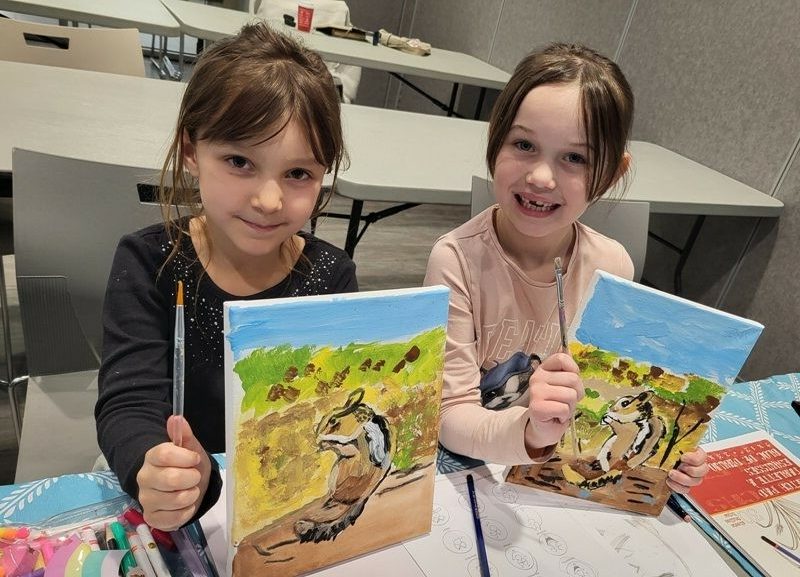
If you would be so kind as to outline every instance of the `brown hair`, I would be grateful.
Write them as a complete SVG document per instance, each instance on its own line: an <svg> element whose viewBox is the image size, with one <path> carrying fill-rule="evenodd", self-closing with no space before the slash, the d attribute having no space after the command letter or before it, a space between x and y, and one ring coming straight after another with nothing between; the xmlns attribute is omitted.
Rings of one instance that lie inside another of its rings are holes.
<svg viewBox="0 0 800 577"><path fill-rule="evenodd" d="M623 168L623 159L633 120L634 96L629 84L618 66L611 60L586 47L574 44L555 43L525 57L517 66L511 78L500 94L493 108L490 120L486 158L489 171L493 176L496 159L523 100L532 89L543 85L576 83L580 91L580 104L587 143L590 151L589 170L587 177L587 200L591 202L596 200L616 182Z"/></svg>
<svg viewBox="0 0 800 577"><path fill-rule="evenodd" d="M165 223L173 246L166 263L177 254L182 236L187 233L171 218L172 210L186 206L194 217L202 214L199 192L193 178L184 167L183 133L187 133L190 141L237 142L266 136L265 141L275 136L293 119L304 130L316 160L334 174L334 183L339 170L347 161L341 124L339 98L332 77L320 56L291 38L272 29L264 22L246 24L236 36L221 40L208 47L198 59L183 96L174 135L161 172L160 202ZM281 248L281 257L290 269L297 256L294 242L286 242ZM313 216L317 216L330 199L333 187L321 192Z"/></svg>

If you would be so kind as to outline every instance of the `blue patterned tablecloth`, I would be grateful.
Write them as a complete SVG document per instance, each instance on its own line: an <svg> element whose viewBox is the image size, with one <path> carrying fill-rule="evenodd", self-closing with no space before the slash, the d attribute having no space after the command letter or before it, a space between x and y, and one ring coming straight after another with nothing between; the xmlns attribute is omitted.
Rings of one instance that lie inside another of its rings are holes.
<svg viewBox="0 0 800 577"><path fill-rule="evenodd" d="M91 505L109 503L112 511L118 501L125 501L123 492L115 475L110 471L66 475L23 483L18 485L10 485L0 486L0 524L12 524L39 525L45 523L56 514L72 511L78 512ZM105 515L99 514L95 517L100 517Z"/></svg>
<svg viewBox="0 0 800 577"><path fill-rule="evenodd" d="M800 418L791 406L791 400L800 399L800 373L793 373L755 381L736 383L730 388L714 415L705 439L706 442L724 439L759 430L767 432L794 454L800 457Z"/></svg>

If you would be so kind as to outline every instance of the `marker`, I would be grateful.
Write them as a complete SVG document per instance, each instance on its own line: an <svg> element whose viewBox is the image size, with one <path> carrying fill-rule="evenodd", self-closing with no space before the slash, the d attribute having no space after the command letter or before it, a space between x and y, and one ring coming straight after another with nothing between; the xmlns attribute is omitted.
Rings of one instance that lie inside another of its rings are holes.
<svg viewBox="0 0 800 577"><path fill-rule="evenodd" d="M475 530L478 555L481 577L490 577L490 571L487 554L480 521L477 498L475 492L474 480L472 474L466 475L467 483L468 493Z"/></svg>
<svg viewBox="0 0 800 577"><path fill-rule="evenodd" d="M136 526L136 532L142 542L146 554L154 570L157 577L172 577L154 539L150 529L146 524L143 523Z"/></svg>
<svg viewBox="0 0 800 577"><path fill-rule="evenodd" d="M109 550L114 550L119 548L117 542L111 529L110 524L107 524L105 530L105 535L106 545Z"/></svg>
<svg viewBox="0 0 800 577"><path fill-rule="evenodd" d="M101 550L107 550L107 546L106 541L105 534L103 530L95 530L95 537Z"/></svg>
<svg viewBox="0 0 800 577"><path fill-rule="evenodd" d="M45 565L49 563L55 552L55 548L52 543L49 539L45 538L41 543L40 549L41 555L44 561Z"/></svg>
<svg viewBox="0 0 800 577"><path fill-rule="evenodd" d="M127 538L125 530L121 523L114 521L109 526L116 542L117 548L123 550L131 548ZM129 573L136 565L133 555L129 550L123 558L121 564L124 576L130 577Z"/></svg>
<svg viewBox="0 0 800 577"><path fill-rule="evenodd" d="M146 577L156 577L156 574L149 559L139 535L135 533L132 533L127 536L131 546L131 550L138 566L144 573Z"/></svg>
<svg viewBox="0 0 800 577"><path fill-rule="evenodd" d="M158 529L154 529L149 527L152 536L155 541L170 551L175 550L175 544L169 533ZM122 515L131 526L136 527L141 524L146 524L142 513L134 508L128 508Z"/></svg>
<svg viewBox="0 0 800 577"><path fill-rule="evenodd" d="M0 540L12 541L19 539L27 539L30 534L30 530L26 527L10 527L0 527Z"/></svg>
<svg viewBox="0 0 800 577"><path fill-rule="evenodd" d="M667 505L678 517L682 519L686 522L691 522L692 518L679 503L675 497L672 493L667 500Z"/></svg>
<svg viewBox="0 0 800 577"><path fill-rule="evenodd" d="M86 544L90 546L91 550L95 551L99 551L101 549L98 542L96 535L91 527L85 527L79 530L79 538Z"/></svg>

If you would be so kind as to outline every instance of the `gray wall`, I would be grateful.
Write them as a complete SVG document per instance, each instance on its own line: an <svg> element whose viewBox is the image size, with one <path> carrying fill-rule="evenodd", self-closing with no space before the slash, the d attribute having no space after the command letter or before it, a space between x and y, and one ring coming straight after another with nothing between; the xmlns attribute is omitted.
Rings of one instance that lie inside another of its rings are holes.
<svg viewBox="0 0 800 577"><path fill-rule="evenodd" d="M684 293L688 298L758 320L767 327L741 376L747 379L800 370L800 358L796 351L800 328L800 277L794 269L800 236L800 161L795 152L800 135L800 13L794 0L751 1L640 0L406 0L402 5L387 1L367 3L375 11L386 5L407 28L400 32L426 40L434 46L468 53L509 71L526 52L554 40L583 42L616 59L630 80L638 100L633 138L657 143L778 198L787 205L781 219L707 218L684 273ZM669 288L677 256L651 241L644 275L659 287ZM387 84L385 101L391 106L428 113L442 112L406 88ZM693 219L687 217L653 216L652 227L672 242L683 243ZM419 82L444 100L451 89L446 83Z"/></svg>

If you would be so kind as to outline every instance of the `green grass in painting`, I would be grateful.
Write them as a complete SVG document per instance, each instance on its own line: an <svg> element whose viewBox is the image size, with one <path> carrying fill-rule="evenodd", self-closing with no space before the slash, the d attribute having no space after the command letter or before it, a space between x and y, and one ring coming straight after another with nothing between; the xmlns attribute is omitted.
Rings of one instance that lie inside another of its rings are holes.
<svg viewBox="0 0 800 577"><path fill-rule="evenodd" d="M408 351L410 342L423 351L440 349L444 334L444 328L437 328L417 335L408 342L390 343L352 343L342 347L314 347L306 346L295 349L289 345L281 345L267 349L257 349L235 364L234 370L240 379L244 393L241 408L243 413L252 409L256 417L270 411L280 410L297 402L314 398L330 390L340 387L342 378L346 378L350 387L371 386L383 379L388 379L399 385L406 383L433 382L441 368L441 359L434 355L422 355L414 362L408 362L396 373L394 369ZM269 389L276 385L290 387L298 391L297 398L288 399L281 397L271 401L268 395ZM372 362L366 370L359 369L368 358ZM375 370L376 363L384 361L379 370Z"/></svg>

